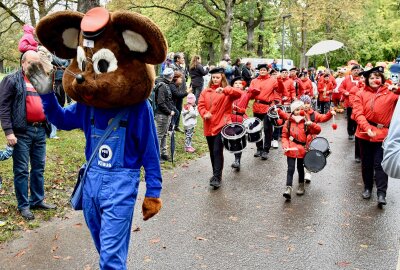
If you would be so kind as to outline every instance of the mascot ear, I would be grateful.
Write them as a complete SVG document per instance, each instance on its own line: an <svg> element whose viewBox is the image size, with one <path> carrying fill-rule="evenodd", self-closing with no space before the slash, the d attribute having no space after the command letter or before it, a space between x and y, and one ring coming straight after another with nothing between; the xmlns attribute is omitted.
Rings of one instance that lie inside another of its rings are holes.
<svg viewBox="0 0 400 270"><path fill-rule="evenodd" d="M39 40L49 51L59 57L66 59L70 59L76 56L80 32L80 24L84 14L72 11L62 11L60 12L56 12L47 16L40 20L40 21L36 28L36 32Z"/></svg>
<svg viewBox="0 0 400 270"><path fill-rule="evenodd" d="M112 23L116 30L120 31L124 40L125 44L129 49L129 50L135 54L135 57L147 64L157 64L161 63L166 59L167 49L167 43L165 38L161 31L155 23L148 18L137 13L123 12L114 12L111 16Z"/></svg>

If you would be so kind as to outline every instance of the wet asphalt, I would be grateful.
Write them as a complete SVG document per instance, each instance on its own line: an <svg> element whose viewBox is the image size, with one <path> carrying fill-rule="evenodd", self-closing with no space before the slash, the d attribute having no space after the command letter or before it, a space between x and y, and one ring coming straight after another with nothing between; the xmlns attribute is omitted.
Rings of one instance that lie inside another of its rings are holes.
<svg viewBox="0 0 400 270"><path fill-rule="evenodd" d="M339 128L333 132L330 122L322 124L323 130L320 135L328 139L332 153L328 158L326 167L321 172L314 174L311 183L306 186L306 195L299 197L293 193L291 202L286 202L282 195L286 180L286 159L281 149L271 150L267 162L253 157L256 144L248 144L243 154L241 172L236 172L230 168L234 155L225 151L225 165L222 187L216 191L207 186L211 175L210 161L208 155L168 172L164 172L163 208L159 215L146 222L142 221L140 210L144 189L142 185L135 211L128 262L128 269L325 269L380 269L385 270L396 269L399 251L399 238L400 180L390 179L385 209L377 209L375 188L371 200L363 200L361 194L363 189L360 167L354 160L354 141L347 140L346 121L342 115L336 117ZM23 233L21 238L0 246L0 269L98 269L98 257L81 213L71 211L64 220L57 219L43 224L40 228ZM294 191L297 187L297 171L294 180Z"/></svg>

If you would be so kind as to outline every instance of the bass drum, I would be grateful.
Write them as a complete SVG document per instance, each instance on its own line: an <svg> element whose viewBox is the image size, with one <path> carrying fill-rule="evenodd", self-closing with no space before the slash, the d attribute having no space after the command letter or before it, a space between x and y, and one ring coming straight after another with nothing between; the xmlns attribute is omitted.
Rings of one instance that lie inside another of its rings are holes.
<svg viewBox="0 0 400 270"><path fill-rule="evenodd" d="M223 144L225 148L229 151L233 153L238 153L242 152L247 145L246 135L246 131L245 126L239 123L230 123L232 124L225 125L222 130L221 132Z"/></svg>
<svg viewBox="0 0 400 270"><path fill-rule="evenodd" d="M260 141L263 139L262 136L263 123L262 122L259 118L253 117L246 119L243 121L243 125L245 126L247 134L247 138L248 142L253 143L255 143Z"/></svg>
<svg viewBox="0 0 400 270"><path fill-rule="evenodd" d="M321 137L317 137L313 139L310 144L309 147L310 150L317 150L323 153L323 155L327 158L331 153L328 140L325 138Z"/></svg>
<svg viewBox="0 0 400 270"><path fill-rule="evenodd" d="M311 150L307 152L304 158L304 166L307 170L315 173L321 171L326 165L326 159L325 155L320 151L318 150Z"/></svg>

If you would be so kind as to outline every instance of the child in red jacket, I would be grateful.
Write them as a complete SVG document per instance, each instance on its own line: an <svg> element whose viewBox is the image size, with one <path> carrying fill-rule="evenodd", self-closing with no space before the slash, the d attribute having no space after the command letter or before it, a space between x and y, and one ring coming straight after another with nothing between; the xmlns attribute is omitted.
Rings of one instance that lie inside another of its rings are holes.
<svg viewBox="0 0 400 270"><path fill-rule="evenodd" d="M330 76L329 74L325 74L323 79L318 82L318 93L319 91L318 101L320 112L321 114L325 114L325 109L327 105L329 105L331 99L331 95L333 91L334 88L332 83L330 80Z"/></svg>
<svg viewBox="0 0 400 270"><path fill-rule="evenodd" d="M286 189L283 195L287 200L291 199L294 172L296 165L296 158L297 160L297 169L299 176L299 184L298 189L296 192L297 195L303 195L305 191L304 186L304 158L308 144L311 142L313 135L319 134L321 130L320 126L304 117L304 111L302 111L304 104L302 101L297 100L291 104L291 114L289 118L283 126L282 141L282 145L284 153L287 157L287 161L288 167L287 174Z"/></svg>

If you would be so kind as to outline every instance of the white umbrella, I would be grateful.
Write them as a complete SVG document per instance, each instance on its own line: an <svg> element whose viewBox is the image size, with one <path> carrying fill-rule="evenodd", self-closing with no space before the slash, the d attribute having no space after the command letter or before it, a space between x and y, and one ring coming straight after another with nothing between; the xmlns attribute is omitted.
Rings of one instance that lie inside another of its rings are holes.
<svg viewBox="0 0 400 270"><path fill-rule="evenodd" d="M344 44L335 40L324 40L313 45L308 51L305 55L307 56L311 56L316 55L325 54L326 59L329 69L329 65L328 61L327 56L326 54L331 51L335 51L335 50L339 49L344 46Z"/></svg>

